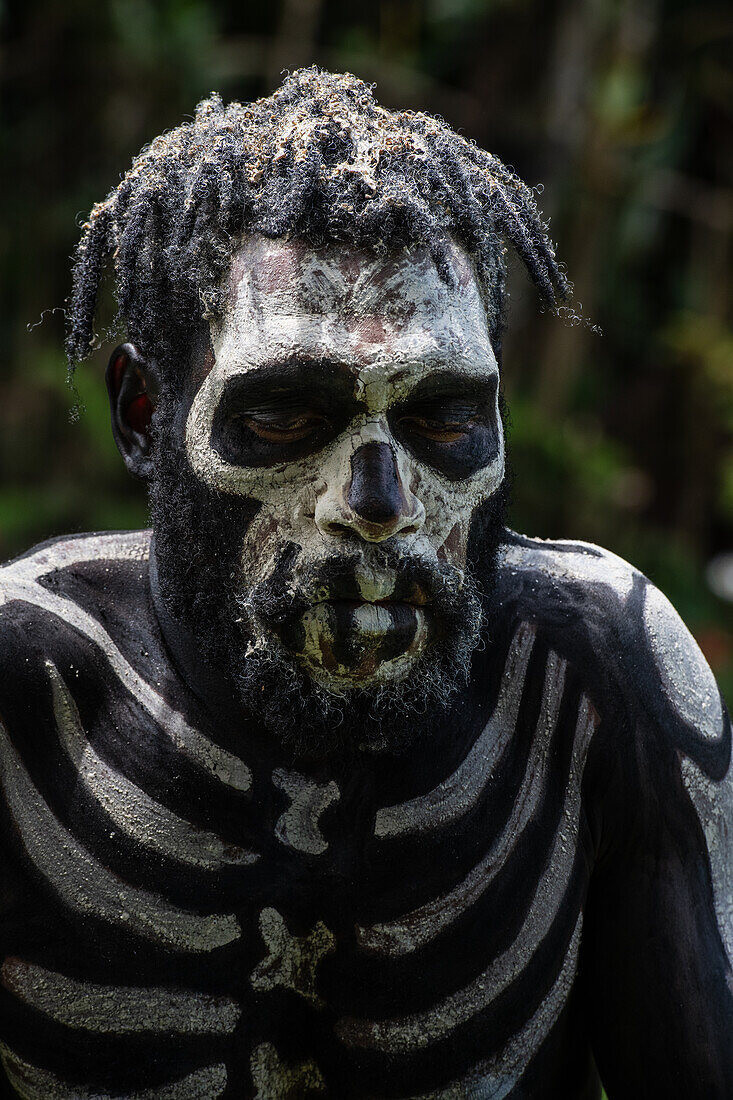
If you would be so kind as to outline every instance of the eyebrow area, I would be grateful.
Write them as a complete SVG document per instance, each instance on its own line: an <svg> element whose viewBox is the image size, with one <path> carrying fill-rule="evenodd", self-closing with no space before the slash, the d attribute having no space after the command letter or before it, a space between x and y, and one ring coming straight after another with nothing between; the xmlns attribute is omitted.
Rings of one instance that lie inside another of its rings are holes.
<svg viewBox="0 0 733 1100"><path fill-rule="evenodd" d="M332 359L295 356L286 359L267 362L235 375L228 382L224 392L231 396L235 390L237 396L263 400L281 393L291 393L297 391L307 391L323 397L330 395L341 400L354 397L355 374L347 365Z"/></svg>
<svg viewBox="0 0 733 1100"><path fill-rule="evenodd" d="M446 397L471 399L481 403L492 401L495 396L498 385L498 375L495 370L484 377L459 371L447 370L435 370L418 379L398 404L431 400Z"/></svg>
<svg viewBox="0 0 733 1100"><path fill-rule="evenodd" d="M265 363L232 377L225 388L226 401L250 402L271 400L279 395L304 394L322 400L332 399L342 406L348 403L356 408L365 403L355 395L360 368L337 359L294 356ZM494 397L498 383L498 376L495 369L483 376L462 370L433 368L427 363L421 370L420 363L408 364L394 363L394 375L384 380L387 385L399 384L401 392L393 404L439 398L443 396L473 398L482 402Z"/></svg>

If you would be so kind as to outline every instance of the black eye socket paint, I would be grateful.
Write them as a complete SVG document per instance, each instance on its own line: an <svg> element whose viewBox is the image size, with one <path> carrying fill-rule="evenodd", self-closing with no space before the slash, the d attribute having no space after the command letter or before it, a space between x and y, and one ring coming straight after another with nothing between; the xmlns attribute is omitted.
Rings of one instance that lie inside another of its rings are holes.
<svg viewBox="0 0 733 1100"><path fill-rule="evenodd" d="M419 460L443 473L450 480L459 480L469 477L496 459L499 452L500 442L496 405L497 376L480 382L445 372L426 379L414 389L409 399L390 412L389 423L394 436Z"/></svg>
<svg viewBox="0 0 733 1100"><path fill-rule="evenodd" d="M340 433L355 414L357 407L353 394L353 376L339 364L298 360L266 366L231 379L221 397L212 425L211 446L229 464L242 467L261 467L294 461L317 452Z"/></svg>

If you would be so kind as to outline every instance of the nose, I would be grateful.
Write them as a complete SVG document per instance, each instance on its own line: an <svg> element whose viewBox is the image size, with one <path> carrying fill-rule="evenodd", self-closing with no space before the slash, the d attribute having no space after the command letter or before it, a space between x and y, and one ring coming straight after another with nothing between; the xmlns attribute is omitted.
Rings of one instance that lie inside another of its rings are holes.
<svg viewBox="0 0 733 1100"><path fill-rule="evenodd" d="M325 534L342 535L354 532L366 541L375 542L383 541L399 533L404 535L415 533L424 525L425 513L422 503L403 483L394 451L387 442L367 442L357 448L351 456L351 479L344 497L340 503L331 492L318 502L315 518L317 527Z"/></svg>

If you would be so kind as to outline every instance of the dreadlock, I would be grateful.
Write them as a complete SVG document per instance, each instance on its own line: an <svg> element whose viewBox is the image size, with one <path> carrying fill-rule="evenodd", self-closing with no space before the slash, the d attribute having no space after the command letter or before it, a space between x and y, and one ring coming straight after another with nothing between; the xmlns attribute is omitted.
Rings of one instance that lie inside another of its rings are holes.
<svg viewBox="0 0 733 1100"><path fill-rule="evenodd" d="M557 311L573 290L558 264L531 189L497 158L455 133L442 121L423 113L387 111L374 100L371 87L350 74L334 74L312 67L296 71L270 96L249 104L223 104L217 93L200 103L193 120L157 138L139 154L121 183L89 215L76 253L66 346L70 369L89 355L94 342L94 319L101 280L110 255L114 264L118 309L116 324L170 375L192 326L216 316L222 305L220 285L244 231L271 237L304 237L315 247L330 242L346 242L380 251L419 243L427 247L443 278L451 280L445 241L452 234L474 259L495 344L501 339L507 242L521 258L545 303Z"/></svg>

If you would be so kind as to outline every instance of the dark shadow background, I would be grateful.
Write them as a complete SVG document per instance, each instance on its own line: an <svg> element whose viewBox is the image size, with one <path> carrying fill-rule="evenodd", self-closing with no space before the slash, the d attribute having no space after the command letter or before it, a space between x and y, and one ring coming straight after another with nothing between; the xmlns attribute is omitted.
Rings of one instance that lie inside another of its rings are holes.
<svg viewBox="0 0 733 1100"><path fill-rule="evenodd" d="M274 88L282 69L315 62L375 81L384 105L427 109L496 153L531 183L545 182L542 205L585 312L604 329L602 338L541 313L534 290L518 271L512 285L511 329L505 351L505 386L512 414L512 460L516 475L512 523L527 534L595 540L634 562L669 594L695 632L729 695L733 697L733 608L714 597L703 580L706 561L733 546L733 344L730 291L733 260L733 11L726 0L380 0L221 0L40 0L0 12L2 24L0 151L4 189L0 255L0 473L0 559L60 532L145 524L145 492L125 475L109 434L102 376L108 350L103 346L77 374L85 412L76 424L68 418L75 397L65 384L62 307L69 290L69 259L85 214L114 184L142 145L189 114L198 100L215 88L226 98L251 99Z"/></svg>

